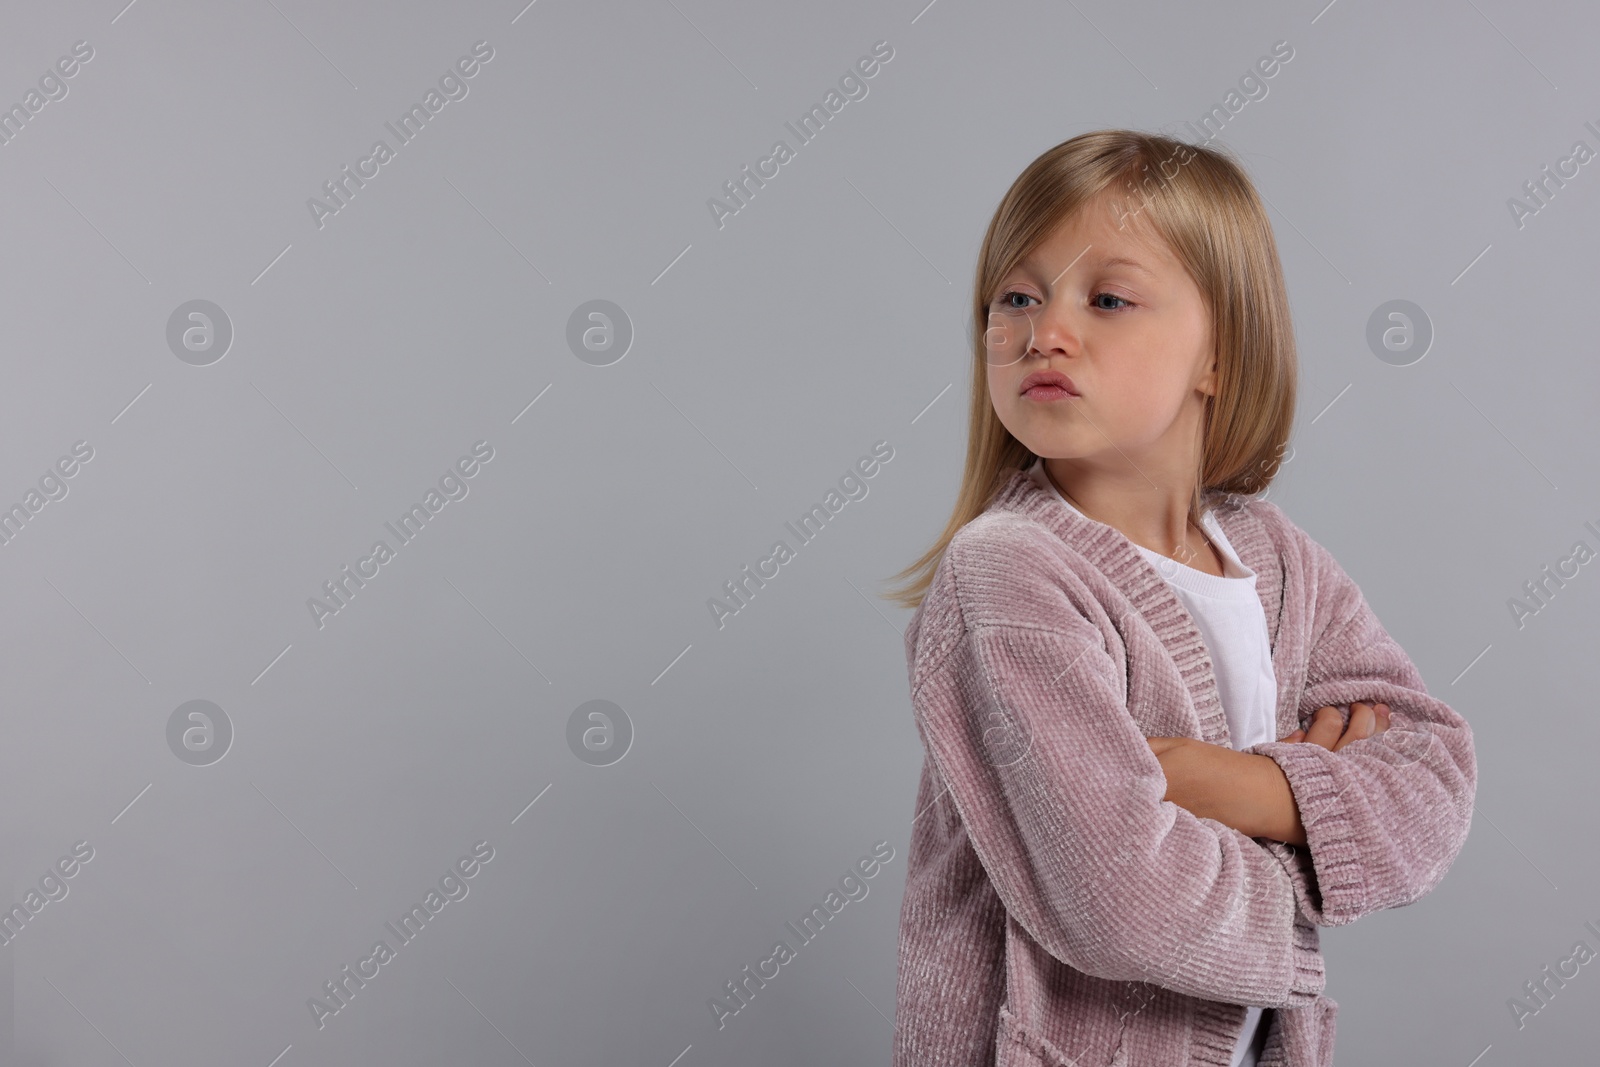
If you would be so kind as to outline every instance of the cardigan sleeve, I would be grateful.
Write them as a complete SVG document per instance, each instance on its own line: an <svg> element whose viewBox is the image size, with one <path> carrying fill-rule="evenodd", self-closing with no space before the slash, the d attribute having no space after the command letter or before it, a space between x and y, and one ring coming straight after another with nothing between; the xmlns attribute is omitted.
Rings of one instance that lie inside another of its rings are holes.
<svg viewBox="0 0 1600 1067"><path fill-rule="evenodd" d="M1273 758L1285 772L1305 827L1306 845L1302 850L1280 842L1265 842L1290 875L1302 914L1322 927L1348 924L1373 911L1411 904L1437 886L1464 844L1470 825L1476 786L1476 766L1471 727L1456 711L1428 692L1413 662L1382 626L1357 586L1326 549L1300 532L1315 569L1316 601L1306 684L1297 710L1303 726L1322 705L1338 706L1346 724L1351 702L1388 703L1392 722L1383 733L1345 745L1337 752L1309 743L1262 742L1245 750Z"/></svg>
<svg viewBox="0 0 1600 1067"><path fill-rule="evenodd" d="M1005 908L1043 950L1070 966L1102 979L1152 983L1187 995L1233 1003L1292 1008L1314 1003L1326 982L1314 926L1297 921L1293 889L1282 867L1259 843L1215 820L1200 818L1165 799L1165 774L1128 709L1118 684L1120 675L1094 625L1082 617L1064 631L1009 624L964 625L952 634L941 663L923 673L912 700L918 730L963 823L968 838Z"/></svg>
<svg viewBox="0 0 1600 1067"><path fill-rule="evenodd" d="M1006 1000L1006 911L947 799L947 791L930 759L925 756L907 851L898 943L893 1067L964 1067L993 1062L1001 1010Z"/></svg>

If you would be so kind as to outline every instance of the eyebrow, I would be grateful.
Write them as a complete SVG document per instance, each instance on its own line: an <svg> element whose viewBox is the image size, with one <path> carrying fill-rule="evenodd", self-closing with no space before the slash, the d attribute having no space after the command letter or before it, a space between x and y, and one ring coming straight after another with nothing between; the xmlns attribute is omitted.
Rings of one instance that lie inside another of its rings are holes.
<svg viewBox="0 0 1600 1067"><path fill-rule="evenodd" d="M1093 265L1101 269L1117 266L1124 266L1143 274L1152 279L1156 277L1154 272L1142 264L1130 258L1119 256L1109 256L1093 261ZM1061 273L1078 262L1089 249L1084 249ZM1031 254L1024 259L1024 263L1034 263L1034 258Z"/></svg>
<svg viewBox="0 0 1600 1067"><path fill-rule="evenodd" d="M1134 260L1123 257L1110 257L1098 261L1098 265L1103 268L1113 266L1125 266L1154 278L1154 273L1143 265Z"/></svg>

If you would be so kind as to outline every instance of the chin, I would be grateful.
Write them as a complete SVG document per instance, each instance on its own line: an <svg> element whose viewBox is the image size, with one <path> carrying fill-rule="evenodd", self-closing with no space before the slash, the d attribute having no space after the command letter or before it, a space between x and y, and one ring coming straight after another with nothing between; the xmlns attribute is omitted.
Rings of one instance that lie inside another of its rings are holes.
<svg viewBox="0 0 1600 1067"><path fill-rule="evenodd" d="M1027 432L1021 435L1013 431L1013 435L1035 454L1046 458L1075 458L1086 454L1099 444L1103 444L1103 439L1096 434L1093 441L1079 440L1079 427L1063 428L1053 425L1044 426L1034 425L1021 427Z"/></svg>

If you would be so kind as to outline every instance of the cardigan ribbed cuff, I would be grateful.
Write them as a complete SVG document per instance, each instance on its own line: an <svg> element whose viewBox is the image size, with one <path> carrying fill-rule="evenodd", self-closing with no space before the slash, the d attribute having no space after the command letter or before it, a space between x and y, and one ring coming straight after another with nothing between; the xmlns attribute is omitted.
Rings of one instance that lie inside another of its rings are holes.
<svg viewBox="0 0 1600 1067"><path fill-rule="evenodd" d="M1319 925L1333 926L1346 924L1365 914L1366 886L1362 876L1359 835L1330 764L1340 755L1315 743L1271 741L1252 746L1247 751L1272 758L1284 772L1299 811L1316 883L1309 882L1299 864L1285 864L1298 900L1307 917Z"/></svg>

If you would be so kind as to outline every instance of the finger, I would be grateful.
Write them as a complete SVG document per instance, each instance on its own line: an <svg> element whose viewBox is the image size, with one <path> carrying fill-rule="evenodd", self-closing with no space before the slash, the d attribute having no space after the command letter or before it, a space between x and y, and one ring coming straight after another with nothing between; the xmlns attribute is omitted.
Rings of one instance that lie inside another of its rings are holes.
<svg viewBox="0 0 1600 1067"><path fill-rule="evenodd" d="M1354 702L1351 706L1350 719L1341 737L1334 745L1334 751L1338 751L1351 742L1371 737L1376 729L1376 714L1371 704L1366 702Z"/></svg>
<svg viewBox="0 0 1600 1067"><path fill-rule="evenodd" d="M1351 702L1349 719L1339 740L1335 743L1334 751L1338 751L1351 742L1370 737L1376 725L1376 717L1371 705L1365 702Z"/></svg>
<svg viewBox="0 0 1600 1067"><path fill-rule="evenodd" d="M1344 722L1338 708L1333 706L1323 706L1314 713L1311 723L1305 734L1305 741L1333 750L1342 732Z"/></svg>
<svg viewBox="0 0 1600 1067"><path fill-rule="evenodd" d="M1389 705L1381 703L1374 706L1377 713L1377 727L1374 734L1381 733L1391 726L1391 715Z"/></svg>

